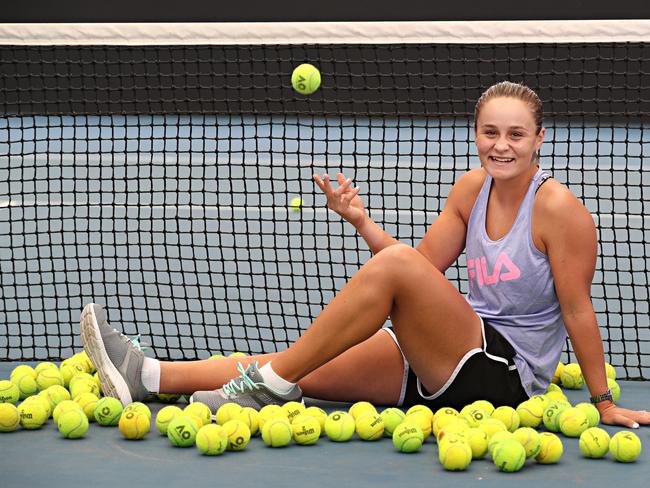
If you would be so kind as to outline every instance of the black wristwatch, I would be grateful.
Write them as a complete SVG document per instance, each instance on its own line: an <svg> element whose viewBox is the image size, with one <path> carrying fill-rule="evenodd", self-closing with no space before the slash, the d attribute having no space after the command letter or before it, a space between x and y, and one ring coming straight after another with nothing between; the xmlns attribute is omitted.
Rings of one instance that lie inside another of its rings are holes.
<svg viewBox="0 0 650 488"><path fill-rule="evenodd" d="M590 397L590 401L592 404L596 404L603 401L608 400L613 402L613 397L611 389L608 388L606 392L605 393Z"/></svg>

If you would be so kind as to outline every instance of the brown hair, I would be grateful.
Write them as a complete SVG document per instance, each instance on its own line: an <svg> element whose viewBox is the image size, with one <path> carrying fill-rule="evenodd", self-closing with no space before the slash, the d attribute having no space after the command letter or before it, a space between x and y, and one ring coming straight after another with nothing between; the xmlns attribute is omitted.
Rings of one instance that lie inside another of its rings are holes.
<svg viewBox="0 0 650 488"><path fill-rule="evenodd" d="M474 114L475 130L481 108L486 102L494 98L506 97L518 99L528 104L534 116L536 127L536 132L538 135L542 127L543 112L542 107L542 102L534 91L528 87L522 84L507 81L503 81L493 85L483 92L476 104Z"/></svg>

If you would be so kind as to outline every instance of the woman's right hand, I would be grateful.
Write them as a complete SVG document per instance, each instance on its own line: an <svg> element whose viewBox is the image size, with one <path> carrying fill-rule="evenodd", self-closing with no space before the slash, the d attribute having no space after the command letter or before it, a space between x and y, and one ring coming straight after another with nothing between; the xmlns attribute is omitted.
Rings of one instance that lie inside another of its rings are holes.
<svg viewBox="0 0 650 488"><path fill-rule="evenodd" d="M350 188L352 182L350 178L346 178L342 173L338 173L337 178L339 186L335 189L331 186L329 175L324 173L322 180L319 175L313 175L313 179L319 187L326 195L328 208L334 211L351 224L357 227L363 222L367 215L362 200L358 195L360 187Z"/></svg>

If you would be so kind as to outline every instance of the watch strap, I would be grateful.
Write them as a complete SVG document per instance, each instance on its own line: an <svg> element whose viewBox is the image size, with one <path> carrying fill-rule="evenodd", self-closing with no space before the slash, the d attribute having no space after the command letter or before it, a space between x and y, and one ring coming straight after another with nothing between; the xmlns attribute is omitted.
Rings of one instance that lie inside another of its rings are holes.
<svg viewBox="0 0 650 488"><path fill-rule="evenodd" d="M590 397L590 403L595 404L603 401L608 400L613 402L613 395L611 389L608 388L606 392L601 394Z"/></svg>

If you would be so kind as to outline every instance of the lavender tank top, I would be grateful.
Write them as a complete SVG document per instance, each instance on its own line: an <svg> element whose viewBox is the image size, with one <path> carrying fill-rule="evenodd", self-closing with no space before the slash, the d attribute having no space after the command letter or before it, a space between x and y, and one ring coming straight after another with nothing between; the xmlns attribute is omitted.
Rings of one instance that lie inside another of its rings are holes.
<svg viewBox="0 0 650 488"><path fill-rule="evenodd" d="M466 239L466 251L469 292L466 298L477 314L486 320L511 343L516 352L514 360L524 388L529 395L543 393L552 379L566 339L566 331L561 315L559 300L556 295L550 264L547 257L535 247L532 237L532 212L536 190L549 175L539 169L533 178L510 231L499 240L491 240L486 231L486 208L493 178L488 175L478 195L470 215Z"/></svg>

